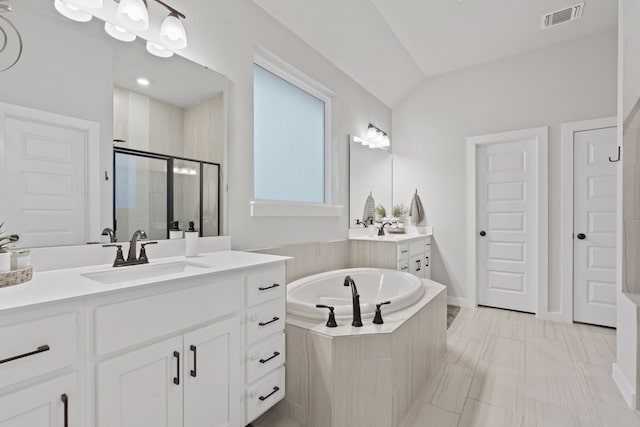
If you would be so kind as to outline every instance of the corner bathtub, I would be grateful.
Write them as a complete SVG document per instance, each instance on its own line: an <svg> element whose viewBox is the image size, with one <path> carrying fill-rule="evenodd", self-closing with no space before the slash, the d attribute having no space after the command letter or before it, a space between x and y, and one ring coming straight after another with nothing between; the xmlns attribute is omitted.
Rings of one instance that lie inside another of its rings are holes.
<svg viewBox="0 0 640 427"><path fill-rule="evenodd" d="M287 314L307 319L323 320L327 318L327 310L316 308L316 304L334 306L337 321L351 319L352 313L352 299L351 289L344 286L344 278L349 275L355 281L360 297L361 313L363 318L373 318L375 310L375 303L391 300L391 304L383 306L383 313L389 313L404 309L416 303L424 296L426 288L421 279L411 274L394 270L371 268L356 268L350 269L337 270L310 276L292 282L287 288Z"/></svg>

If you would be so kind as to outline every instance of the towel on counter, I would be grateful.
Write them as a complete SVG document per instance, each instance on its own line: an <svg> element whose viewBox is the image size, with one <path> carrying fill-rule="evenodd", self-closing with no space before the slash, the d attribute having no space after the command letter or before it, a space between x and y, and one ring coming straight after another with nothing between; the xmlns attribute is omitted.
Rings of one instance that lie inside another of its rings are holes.
<svg viewBox="0 0 640 427"><path fill-rule="evenodd" d="M409 215L411 219L412 224L417 225L423 221L425 217L424 213L424 209L420 198L416 190L411 202L409 211Z"/></svg>
<svg viewBox="0 0 640 427"><path fill-rule="evenodd" d="M363 213L362 222L366 224L372 224L375 220L375 202L372 196L372 192L371 191L366 200L364 207Z"/></svg>

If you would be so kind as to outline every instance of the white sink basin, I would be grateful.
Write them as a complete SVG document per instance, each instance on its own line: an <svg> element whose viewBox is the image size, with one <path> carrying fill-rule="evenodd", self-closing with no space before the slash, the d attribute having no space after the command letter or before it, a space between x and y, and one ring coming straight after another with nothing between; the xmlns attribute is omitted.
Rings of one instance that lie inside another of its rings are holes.
<svg viewBox="0 0 640 427"><path fill-rule="evenodd" d="M128 266L115 268L98 272L82 274L82 276L91 280L104 284L110 284L133 281L170 275L181 273L201 272L214 266L186 261L177 261L173 262L160 264L147 264L135 266Z"/></svg>

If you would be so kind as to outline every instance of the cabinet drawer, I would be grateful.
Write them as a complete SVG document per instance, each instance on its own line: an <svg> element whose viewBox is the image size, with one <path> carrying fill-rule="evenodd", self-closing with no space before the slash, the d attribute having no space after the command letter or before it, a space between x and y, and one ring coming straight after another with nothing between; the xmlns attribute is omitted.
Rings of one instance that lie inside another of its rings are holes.
<svg viewBox="0 0 640 427"><path fill-rule="evenodd" d="M176 291L100 306L95 309L95 350L97 355L103 355L169 334L237 312L242 309L242 292L243 278L239 276L211 283L211 278L197 278L191 280L209 283Z"/></svg>
<svg viewBox="0 0 640 427"><path fill-rule="evenodd" d="M249 312L246 323L247 327L247 343L252 344L260 340L284 330L285 323L286 307L284 300L277 300L261 305Z"/></svg>
<svg viewBox="0 0 640 427"><path fill-rule="evenodd" d="M402 244L398 244L397 247L397 259L400 260L405 259L408 257L409 253L409 245L408 243L404 243Z"/></svg>
<svg viewBox="0 0 640 427"><path fill-rule="evenodd" d="M285 333L281 334L269 339L265 342L254 346L248 349L247 353L246 370L246 381L249 383L253 382L270 372L284 364L285 360Z"/></svg>
<svg viewBox="0 0 640 427"><path fill-rule="evenodd" d="M286 289L285 267L279 266L248 273L246 277L247 306L250 307L275 299L283 297Z"/></svg>
<svg viewBox="0 0 640 427"><path fill-rule="evenodd" d="M62 368L73 365L77 358L77 313L65 313L59 315L51 316L0 327L0 380L0 388Z"/></svg>
<svg viewBox="0 0 640 427"><path fill-rule="evenodd" d="M281 368L252 385L247 388L247 402L246 406L247 410L247 422L249 423L253 421L278 402L284 398L285 392L285 367Z"/></svg>
<svg viewBox="0 0 640 427"><path fill-rule="evenodd" d="M418 255L420 255L424 252L425 246L424 239L409 242L409 255L410 257Z"/></svg>

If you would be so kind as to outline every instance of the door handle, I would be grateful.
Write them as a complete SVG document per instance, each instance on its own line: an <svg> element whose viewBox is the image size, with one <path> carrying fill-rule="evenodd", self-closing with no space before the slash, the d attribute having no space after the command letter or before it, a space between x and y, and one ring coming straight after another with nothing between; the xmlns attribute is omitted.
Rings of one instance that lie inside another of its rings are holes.
<svg viewBox="0 0 640 427"><path fill-rule="evenodd" d="M180 383L180 354L178 351L174 351L173 355L176 359L177 360L176 364L177 370L177 376L173 378L173 382L175 385L179 385Z"/></svg>
<svg viewBox="0 0 640 427"><path fill-rule="evenodd" d="M486 236L486 232L484 231L480 231L480 233L479 233L481 237L482 237Z"/></svg>
<svg viewBox="0 0 640 427"><path fill-rule="evenodd" d="M576 237L580 240L584 240L586 237L587 236L583 233L578 233Z"/></svg>
<svg viewBox="0 0 640 427"><path fill-rule="evenodd" d="M421 260L416 260L417 265L416 272L419 271L421 271Z"/></svg>

